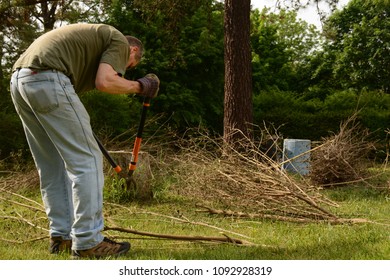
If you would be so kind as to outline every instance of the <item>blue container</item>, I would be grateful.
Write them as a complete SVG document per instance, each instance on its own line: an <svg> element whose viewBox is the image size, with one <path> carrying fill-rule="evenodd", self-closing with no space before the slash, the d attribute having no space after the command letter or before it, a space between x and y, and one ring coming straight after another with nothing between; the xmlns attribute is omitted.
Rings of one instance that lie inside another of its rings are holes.
<svg viewBox="0 0 390 280"><path fill-rule="evenodd" d="M310 170L310 159L311 141L303 139L284 139L283 148L283 161L284 163L282 167L284 170L303 175L309 174Z"/></svg>

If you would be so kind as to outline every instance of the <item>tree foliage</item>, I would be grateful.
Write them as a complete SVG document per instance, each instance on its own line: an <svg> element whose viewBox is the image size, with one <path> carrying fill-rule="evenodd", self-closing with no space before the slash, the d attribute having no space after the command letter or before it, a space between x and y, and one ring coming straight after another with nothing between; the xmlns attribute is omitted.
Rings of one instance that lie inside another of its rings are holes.
<svg viewBox="0 0 390 280"><path fill-rule="evenodd" d="M390 68L388 67L390 64L390 3L385 0L368 1L360 0L352 0L345 9L339 11L332 16L327 23L326 30L328 40L327 51L335 54L334 59L333 72L336 78L342 83L343 87L353 87L358 89L379 90L390 93Z"/></svg>
<svg viewBox="0 0 390 280"><path fill-rule="evenodd" d="M298 19L296 11L290 11L282 10L278 13L271 13L269 9L263 9L262 11L256 10L252 13L252 30L251 34L252 54L252 63L254 82L254 94L264 89L276 87L281 90L303 91L307 87L311 75L307 69L309 63L311 58L318 47L320 40L319 32L314 25L310 25L306 22Z"/></svg>
<svg viewBox="0 0 390 280"><path fill-rule="evenodd" d="M268 10L251 10L250 43L252 55L250 60L253 95L243 97L239 89L234 90L236 97L249 101L245 108L250 108L253 96L254 125L261 125L266 122L280 128L283 135L287 137L318 139L337 129L340 122L356 109L360 110L359 120L373 131L384 131L390 122L389 95L383 93L389 91L389 37L388 0L352 0L349 6L333 15L324 29L325 39L314 27L299 19L295 10L281 10L277 13L272 13ZM220 1L208 0L185 1L119 0L50 1L36 0L0 1L0 95L0 159L15 151L26 148L23 131L9 96L9 82L11 66L22 51L43 32L64 24L77 22L106 23L113 25L124 33L138 37L143 41L146 48L145 56L141 64L126 74L128 79L136 79L150 72L156 73L161 79L160 96L153 101L150 114L161 116L155 126L167 125L176 130L183 131L190 127L202 125L218 133L223 134L225 65L224 58L224 5ZM92 92L82 98L91 116L92 125L97 132L105 132L110 136L116 136L133 125L137 125L140 105L136 96L119 97ZM301 4L313 3L313 0L304 0ZM297 0L285 0L286 5Z"/></svg>
<svg viewBox="0 0 390 280"><path fill-rule="evenodd" d="M157 74L161 81L159 96L153 103L152 109L154 113L166 115L164 120L169 120L170 124L178 130L203 123L213 129L222 131L223 73L223 6L210 0L195 1L200 5L190 5L190 1L177 3L173 6L167 5L162 7L154 1L127 1L117 0L109 10L107 23L114 25L123 32L140 38L144 43L146 50L144 59L136 69L128 74L128 78L133 79L152 71ZM172 22L171 18L175 16L180 18ZM180 9L180 13L172 12ZM136 6L140 9L131 9Z"/></svg>

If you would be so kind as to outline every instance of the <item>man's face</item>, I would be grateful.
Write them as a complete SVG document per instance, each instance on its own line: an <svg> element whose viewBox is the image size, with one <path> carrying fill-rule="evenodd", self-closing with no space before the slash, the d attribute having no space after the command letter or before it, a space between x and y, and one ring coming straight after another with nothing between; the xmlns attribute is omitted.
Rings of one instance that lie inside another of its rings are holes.
<svg viewBox="0 0 390 280"><path fill-rule="evenodd" d="M139 49L138 47L134 47L130 46L130 57L127 65L127 69L134 68L139 62L140 61L136 58L139 51Z"/></svg>

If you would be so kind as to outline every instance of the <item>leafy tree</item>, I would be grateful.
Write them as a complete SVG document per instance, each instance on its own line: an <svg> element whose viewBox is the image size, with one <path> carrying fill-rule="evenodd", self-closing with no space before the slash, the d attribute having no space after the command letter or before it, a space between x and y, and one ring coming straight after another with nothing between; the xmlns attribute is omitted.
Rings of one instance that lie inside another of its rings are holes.
<svg viewBox="0 0 390 280"><path fill-rule="evenodd" d="M347 7L331 16L327 24L325 29L329 42L327 46L328 53L335 53L333 71L336 79L339 79L344 87L353 87L358 89L381 90L390 94L390 68L388 67L390 64L390 3L386 0L367 1L363 0L352 0Z"/></svg>
<svg viewBox="0 0 390 280"><path fill-rule="evenodd" d="M222 127L223 101L223 6L211 0L187 1L174 2L174 6L169 0L165 2L145 1L121 1L117 0L108 10L108 18L106 22L115 26L124 33L131 34L142 39L146 49L145 56L142 62L135 70L128 73L128 78L133 79L152 71L157 74L161 81L159 96L153 103L151 109L154 113L167 115L162 121L169 120L169 124L180 130L201 123L221 132Z"/></svg>
<svg viewBox="0 0 390 280"><path fill-rule="evenodd" d="M283 90L288 90L288 83L286 77L286 67L284 67L288 62L289 58L286 49L286 44L278 39L278 27L266 14L267 10L263 10L261 15L257 9L253 14L252 21L251 43L252 47L252 65L254 88L255 93L259 93L261 89L265 89L271 87L276 87Z"/></svg>
<svg viewBox="0 0 390 280"><path fill-rule="evenodd" d="M277 14L269 12L269 9L263 9L262 11L256 10L252 12L252 29L251 33L252 55L252 63L254 82L254 92L255 94L265 89L276 87L281 90L301 92L309 86L309 82L312 74L308 66L313 55L320 41L320 37L319 32L314 25L309 25L307 22L297 19L297 12L282 10Z"/></svg>

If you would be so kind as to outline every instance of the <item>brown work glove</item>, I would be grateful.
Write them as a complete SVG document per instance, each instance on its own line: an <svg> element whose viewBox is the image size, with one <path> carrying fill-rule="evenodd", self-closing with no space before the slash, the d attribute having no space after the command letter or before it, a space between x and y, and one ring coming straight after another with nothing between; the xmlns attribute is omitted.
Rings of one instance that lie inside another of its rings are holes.
<svg viewBox="0 0 390 280"><path fill-rule="evenodd" d="M156 97L159 90L160 81L158 77L154 74L147 74L146 76L137 80L141 85L141 92L138 93L139 95L144 96L149 98L153 98Z"/></svg>

